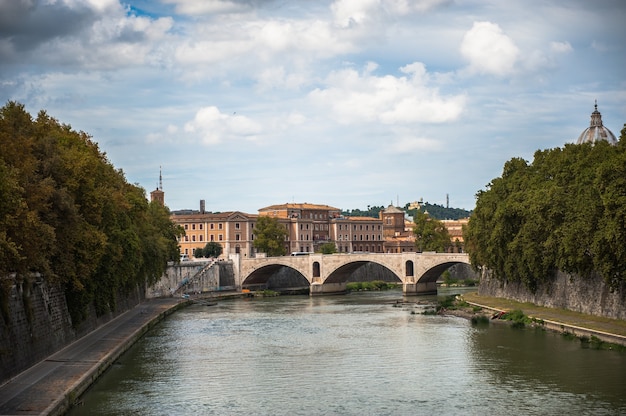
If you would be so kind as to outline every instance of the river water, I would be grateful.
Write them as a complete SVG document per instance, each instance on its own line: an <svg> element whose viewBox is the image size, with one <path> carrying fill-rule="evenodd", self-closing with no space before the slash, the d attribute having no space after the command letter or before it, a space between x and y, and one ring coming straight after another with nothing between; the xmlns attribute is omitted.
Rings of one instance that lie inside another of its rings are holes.
<svg viewBox="0 0 626 416"><path fill-rule="evenodd" d="M577 339L572 340L555 333L532 329L514 329L506 325L494 324L474 326L464 318L423 315L424 301L435 301L435 297L414 297L405 299L416 303L393 305L402 298L401 292L391 291L323 297L292 296L221 301L215 306L192 305L168 317L122 356L81 399L84 404L75 408L69 415L457 415L609 415L626 414L626 353L583 348Z"/></svg>

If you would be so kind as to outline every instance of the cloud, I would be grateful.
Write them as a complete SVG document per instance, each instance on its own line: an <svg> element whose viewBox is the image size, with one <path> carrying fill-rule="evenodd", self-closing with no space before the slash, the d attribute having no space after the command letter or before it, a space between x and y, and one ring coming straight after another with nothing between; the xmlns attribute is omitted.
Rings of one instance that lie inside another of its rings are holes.
<svg viewBox="0 0 626 416"><path fill-rule="evenodd" d="M510 37L503 33L502 29L496 24L489 22L474 22L473 26L465 35L461 44L460 50L465 59L469 60L469 73L490 74L501 76L510 74L513 70L520 53L518 48Z"/></svg>
<svg viewBox="0 0 626 416"><path fill-rule="evenodd" d="M560 42L554 41L550 43L550 48L553 52L560 53L568 53L573 51L573 49L570 43L568 42Z"/></svg>
<svg viewBox="0 0 626 416"><path fill-rule="evenodd" d="M398 77L392 75L378 76L371 73L376 68L371 62L367 64L362 74L353 69L345 69L331 73L327 79L325 88L317 88L309 94L310 99L321 108L329 112L329 116L344 124L378 122L385 124L440 123L457 119L463 111L466 99L462 94L445 97L440 95L437 88L429 86L429 77L423 64L418 62L401 67L401 71L407 75Z"/></svg>
<svg viewBox="0 0 626 416"><path fill-rule="evenodd" d="M221 113L217 107L213 106L208 106L198 110L193 120L185 124L184 129L185 132L199 139L202 144L207 145L212 145L227 141L240 139L255 140L257 136L262 130L261 126L250 118L233 113L232 115Z"/></svg>

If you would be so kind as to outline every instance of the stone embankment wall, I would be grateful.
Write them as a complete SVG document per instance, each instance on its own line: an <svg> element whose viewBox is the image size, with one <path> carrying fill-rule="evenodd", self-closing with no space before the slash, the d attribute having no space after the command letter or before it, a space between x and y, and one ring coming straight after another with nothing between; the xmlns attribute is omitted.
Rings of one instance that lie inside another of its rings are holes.
<svg viewBox="0 0 626 416"><path fill-rule="evenodd" d="M19 281L9 278L3 281L2 297L0 304L2 310L0 322L0 383L5 381L98 327L118 315L138 304L142 299L143 289L138 288L128 296L118 299L116 312L97 317L94 308L89 309L86 319L79 326L73 327L69 313L64 292L61 287L50 285L40 278L30 281Z"/></svg>
<svg viewBox="0 0 626 416"><path fill-rule="evenodd" d="M600 276L594 275L591 279L559 272L552 282L540 285L534 294L521 283L502 282L494 278L487 271L481 278L478 291L479 295L507 298L522 302L529 302L541 306L566 309L578 312L615 319L626 319L626 287L625 283L612 292L609 287Z"/></svg>
<svg viewBox="0 0 626 416"><path fill-rule="evenodd" d="M203 273L201 273L203 269L210 262L206 261L191 261L174 264L168 266L165 273L160 280L154 285L146 290L146 298L150 298L170 296L174 293L183 281L187 280L189 284L182 288L182 292L203 292L214 291L226 288L234 288L235 284L235 280L233 266L232 262L219 260Z"/></svg>

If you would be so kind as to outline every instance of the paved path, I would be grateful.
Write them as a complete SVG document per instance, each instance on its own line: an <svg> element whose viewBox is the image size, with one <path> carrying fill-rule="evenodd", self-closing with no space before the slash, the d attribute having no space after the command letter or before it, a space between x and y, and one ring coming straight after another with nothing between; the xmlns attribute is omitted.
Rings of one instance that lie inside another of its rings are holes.
<svg viewBox="0 0 626 416"><path fill-rule="evenodd" d="M178 298L164 298L147 301L128 311L13 378L0 387L0 415L50 415L63 414L72 403L91 383L100 374L110 365L138 338L163 317L175 310L182 300Z"/></svg>

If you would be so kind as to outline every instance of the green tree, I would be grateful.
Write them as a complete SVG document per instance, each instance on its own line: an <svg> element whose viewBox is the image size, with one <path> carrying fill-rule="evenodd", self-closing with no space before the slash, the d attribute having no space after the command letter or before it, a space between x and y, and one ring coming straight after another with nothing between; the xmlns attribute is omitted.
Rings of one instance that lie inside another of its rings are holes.
<svg viewBox="0 0 626 416"><path fill-rule="evenodd" d="M535 290L540 282L552 280L558 270L586 277L599 272L611 287L616 287L626 279L626 251L622 242L626 239L626 155L623 137L616 147L604 142L580 145L568 144L561 148L537 151L531 164L516 157L505 164L502 176L491 181L487 190L478 192L476 207L464 234L467 251L474 266L486 266L497 279L523 282L530 290Z"/></svg>
<svg viewBox="0 0 626 416"><path fill-rule="evenodd" d="M451 244L450 236L442 221L430 218L428 214L418 210L414 220L415 224L413 231L416 237L415 245L418 252L428 251L445 252Z"/></svg>
<svg viewBox="0 0 626 416"><path fill-rule="evenodd" d="M319 246L317 252L324 254L333 254L337 252L337 248L335 243L331 242L326 242Z"/></svg>
<svg viewBox="0 0 626 416"><path fill-rule="evenodd" d="M286 254L285 241L288 234L287 229L281 224L279 222L277 218L266 216L259 216L254 228L254 240L253 245L258 251L266 253L267 256L281 256Z"/></svg>
<svg viewBox="0 0 626 416"><path fill-rule="evenodd" d="M21 104L9 102L0 111L0 231L0 276L15 275L17 280L29 280L38 272L47 282L64 288L73 324L77 326L84 317L90 303L99 315L115 310L117 298L138 291L160 278L169 261L178 258L178 237L182 235L182 228L170 221L168 208L147 201L145 190L127 182L122 171L114 168L92 139L85 132L78 132L50 117L42 110L34 121Z"/></svg>
<svg viewBox="0 0 626 416"><path fill-rule="evenodd" d="M218 243L213 241L208 243L207 243L203 250L204 254L204 257L212 257L216 258L220 256L222 254L223 250L222 246Z"/></svg>

